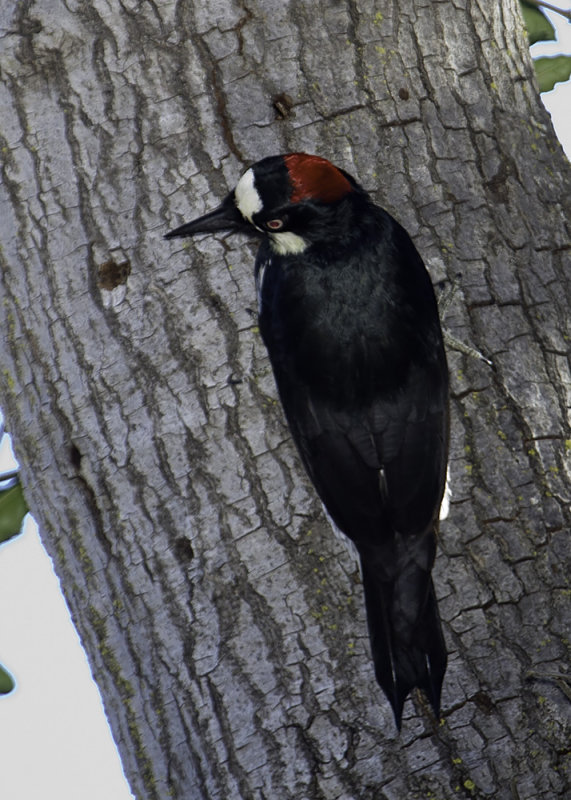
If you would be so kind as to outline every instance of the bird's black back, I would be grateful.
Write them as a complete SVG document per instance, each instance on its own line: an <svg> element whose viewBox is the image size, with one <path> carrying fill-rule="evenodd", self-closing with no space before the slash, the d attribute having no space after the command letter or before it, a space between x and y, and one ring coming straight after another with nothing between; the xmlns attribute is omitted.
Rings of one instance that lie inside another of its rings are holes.
<svg viewBox="0 0 571 800"><path fill-rule="evenodd" d="M392 703L398 724L405 696L413 685L424 687L437 711L446 658L430 574L435 552L435 529L445 484L448 442L448 375L435 297L429 276L407 232L383 210L369 204L364 223L354 212L351 224L329 238L323 237L299 255L277 255L265 241L259 251L256 267L260 300L260 329L270 357L283 407L293 436L312 482L336 525L356 543L361 556L371 640L378 679ZM423 638L433 628L434 652L429 656Z"/></svg>
<svg viewBox="0 0 571 800"><path fill-rule="evenodd" d="M345 248L342 242L323 248L314 245L298 257L274 255L266 242L260 249L256 269L264 271L260 294L260 328L270 356L284 410L304 462L330 514L350 539L379 542L383 533L376 521L407 532L426 528L437 514L445 481L448 435L448 377L436 302L428 274L408 235L389 215L379 209L373 228L350 240ZM384 469L386 492L379 485L378 472Z"/></svg>

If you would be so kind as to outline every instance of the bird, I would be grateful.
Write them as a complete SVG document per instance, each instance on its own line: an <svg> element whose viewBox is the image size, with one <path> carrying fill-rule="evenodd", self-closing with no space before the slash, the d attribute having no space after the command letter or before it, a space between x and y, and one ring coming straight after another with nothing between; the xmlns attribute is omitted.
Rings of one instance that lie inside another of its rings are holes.
<svg viewBox="0 0 571 800"><path fill-rule="evenodd" d="M242 233L260 240L254 269L258 303L259 329L268 353L284 413L305 469L332 522L352 541L360 563L369 636L376 679L391 705L399 732L405 700L415 687L423 691L438 719L447 654L431 572L435 559L440 508L445 490L449 439L449 388L447 363L434 288L426 268L408 233L387 211L375 204L366 190L347 172L319 155L295 152L263 158L244 172L233 189L216 209L167 233L165 239L220 232Z"/></svg>

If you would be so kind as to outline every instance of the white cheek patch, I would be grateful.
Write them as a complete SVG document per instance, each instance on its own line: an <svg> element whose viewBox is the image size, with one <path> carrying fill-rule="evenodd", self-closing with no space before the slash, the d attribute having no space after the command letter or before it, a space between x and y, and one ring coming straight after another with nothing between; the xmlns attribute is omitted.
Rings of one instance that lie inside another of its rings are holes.
<svg viewBox="0 0 571 800"><path fill-rule="evenodd" d="M254 173L252 169L248 169L237 183L235 190L235 203L242 216L252 223L252 216L262 210L263 206L261 198L254 184Z"/></svg>
<svg viewBox="0 0 571 800"><path fill-rule="evenodd" d="M298 254L304 251L308 246L308 242L298 235L292 232L285 232L281 233L270 233L270 246L275 252L281 255L285 255Z"/></svg>

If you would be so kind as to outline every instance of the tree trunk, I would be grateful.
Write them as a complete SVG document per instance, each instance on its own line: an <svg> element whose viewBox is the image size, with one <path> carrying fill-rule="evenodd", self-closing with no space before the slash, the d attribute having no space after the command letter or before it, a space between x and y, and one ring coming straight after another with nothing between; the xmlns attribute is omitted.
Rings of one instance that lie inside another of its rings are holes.
<svg viewBox="0 0 571 800"><path fill-rule="evenodd" d="M0 394L21 464L25 490L89 657L133 791L138 798L281 798L552 798L563 794L570 700L564 672L571 454L569 340L568 197L567 165L537 95L516 0L486 3L389 2L220 2L168 3L38 0L4 4L1 24L1 321L4 338ZM252 272L255 248L239 238L200 238L185 246L162 242L165 231L217 205L247 164L267 155L296 150L316 152L351 172L410 231L437 284L458 283L443 325L493 359L494 368L456 351L448 353L452 387L451 512L441 528L435 578L449 654L441 725L434 723L419 696L407 702L401 735L372 672L359 574L328 526L288 435L256 322Z"/></svg>

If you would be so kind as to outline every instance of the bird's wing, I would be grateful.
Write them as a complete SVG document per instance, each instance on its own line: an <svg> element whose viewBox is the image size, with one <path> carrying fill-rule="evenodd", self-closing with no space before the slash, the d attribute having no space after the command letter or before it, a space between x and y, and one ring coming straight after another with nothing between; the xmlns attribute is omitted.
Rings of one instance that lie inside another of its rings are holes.
<svg viewBox="0 0 571 800"><path fill-rule="evenodd" d="M390 700L399 729L405 698L414 686L422 688L427 694L435 713L439 713L441 689L447 658L431 576L436 546L434 531L445 482L448 436L447 384L444 361L438 378L431 380L425 374L411 375L402 390L393 398L377 398L365 409L351 411L335 409L298 388L284 403L291 429L309 474L330 515L341 530L356 542L360 557L370 639L377 680Z"/></svg>
<svg viewBox="0 0 571 800"><path fill-rule="evenodd" d="M278 372L276 376L283 405L295 440L309 474L328 511L338 526L352 539L363 544L380 544L379 538L389 529L407 535L419 534L432 526L437 516L445 482L448 436L447 384L442 370L428 376L424 369L412 367L405 385L392 397L375 397L366 407L347 409L334 408L324 399L317 397L307 388L297 386L294 393L282 392Z"/></svg>

